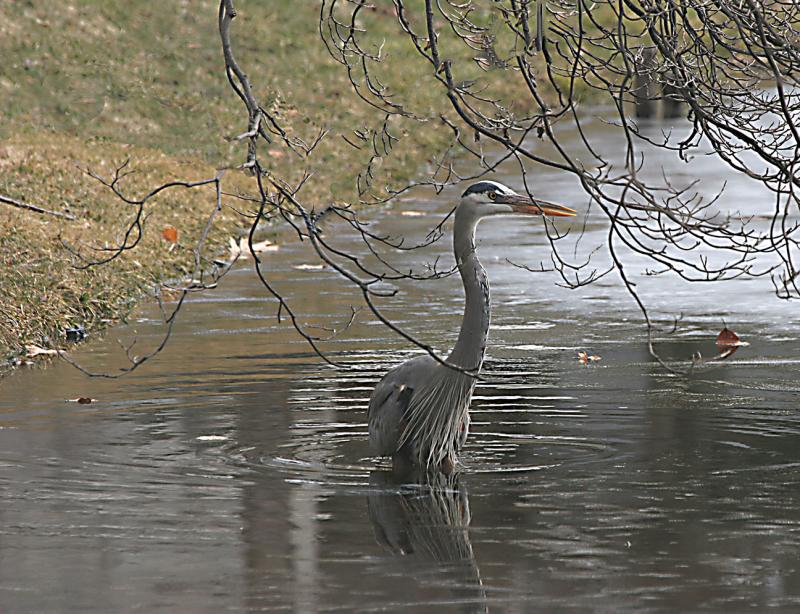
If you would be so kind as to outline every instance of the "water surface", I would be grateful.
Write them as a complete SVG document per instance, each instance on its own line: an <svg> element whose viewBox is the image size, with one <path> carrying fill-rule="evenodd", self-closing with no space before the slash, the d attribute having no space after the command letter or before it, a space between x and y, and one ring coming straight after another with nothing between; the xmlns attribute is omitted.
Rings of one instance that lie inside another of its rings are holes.
<svg viewBox="0 0 800 614"><path fill-rule="evenodd" d="M492 282L495 310L486 373L473 402L473 427L458 477L415 483L397 482L367 450L365 408L372 386L388 368L415 350L361 313L352 327L323 347L348 369L327 367L276 313L247 266L234 270L218 291L192 300L162 356L120 381L88 379L67 365L21 371L0 383L0 604L6 612L243 611L563 612L762 611L767 607L794 612L800 605L800 430L796 308L771 297L767 278L706 286L644 276L645 262L629 259L637 286L664 330L681 313L680 327L659 345L666 358L686 364L694 351L710 356L723 320L752 344L722 364L698 369L690 376L673 376L649 359L639 312L613 274L580 292L557 288L555 273L531 273L508 264L549 262L547 242L539 220L482 223L479 252ZM297 268L311 261L306 244L290 244L266 255L270 278L293 300L304 321L331 328L345 323L357 296L328 271ZM462 303L458 277L403 286L386 311L415 334L446 351L456 337ZM453 188L437 199L423 192L375 215L375 230L423 238L460 191ZM153 344L161 332L155 309L143 308L132 323L82 347L75 356L90 369L113 369L121 363L117 337ZM710 194L724 181L738 200L720 205L770 211L770 198L705 157L691 166L656 158L672 176L700 177ZM569 178L536 168L538 194L585 210L586 199ZM449 239L425 249L395 256L397 266L451 265ZM586 220L586 248L602 244L608 226L592 214ZM325 232L340 245L361 249L343 225L331 222ZM613 157L625 154L599 121L591 128ZM587 369L575 359L580 349L603 357ZM88 406L64 402L81 395L98 399ZM513 167L498 176L519 188Z"/></svg>

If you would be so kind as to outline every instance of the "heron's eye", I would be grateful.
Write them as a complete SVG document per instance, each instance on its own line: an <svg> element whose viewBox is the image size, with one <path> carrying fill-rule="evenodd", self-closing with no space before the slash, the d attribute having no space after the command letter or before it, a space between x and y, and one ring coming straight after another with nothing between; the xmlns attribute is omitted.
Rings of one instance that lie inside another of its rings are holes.
<svg viewBox="0 0 800 614"><path fill-rule="evenodd" d="M493 191L488 193L488 198L493 201L496 200L497 197L497 193Z"/></svg>

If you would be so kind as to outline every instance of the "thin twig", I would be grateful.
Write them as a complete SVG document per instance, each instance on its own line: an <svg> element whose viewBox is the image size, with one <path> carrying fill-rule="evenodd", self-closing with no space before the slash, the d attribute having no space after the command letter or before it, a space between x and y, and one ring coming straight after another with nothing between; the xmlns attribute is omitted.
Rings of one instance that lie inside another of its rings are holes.
<svg viewBox="0 0 800 614"><path fill-rule="evenodd" d="M54 211L26 203L0 194L0 203L6 204L11 206L41 214L54 216L72 221L76 220L76 217L72 214Z"/></svg>

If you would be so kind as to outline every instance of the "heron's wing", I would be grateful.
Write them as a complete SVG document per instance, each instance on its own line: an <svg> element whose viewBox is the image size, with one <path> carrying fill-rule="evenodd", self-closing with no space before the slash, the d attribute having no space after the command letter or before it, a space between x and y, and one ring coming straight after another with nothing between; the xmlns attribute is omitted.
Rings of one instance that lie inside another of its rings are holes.
<svg viewBox="0 0 800 614"><path fill-rule="evenodd" d="M431 374L437 363L430 357L426 355L416 357L390 370L378 384L371 395L368 411L369 434L370 446L373 452L382 456L393 456L398 450L400 437L405 427L406 414L415 391L421 388Z"/></svg>
<svg viewBox="0 0 800 614"><path fill-rule="evenodd" d="M374 453L384 456L392 455L397 451L399 439L403 429L403 420L414 389L407 385L399 382L396 377L388 377L393 374L390 372L378 385L371 396L368 411L369 434L370 446Z"/></svg>

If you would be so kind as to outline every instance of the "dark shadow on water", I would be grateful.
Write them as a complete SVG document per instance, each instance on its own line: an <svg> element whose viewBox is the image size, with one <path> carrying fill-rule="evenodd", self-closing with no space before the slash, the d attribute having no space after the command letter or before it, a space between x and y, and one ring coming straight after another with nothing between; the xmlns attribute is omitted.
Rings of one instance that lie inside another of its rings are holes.
<svg viewBox="0 0 800 614"><path fill-rule="evenodd" d="M458 605L461 612L488 612L487 599L469 536L470 513L468 493L459 473L453 475L416 473L399 475L390 471L372 471L369 478L368 513L377 542L388 552L395 556L403 557L409 571L419 575L419 567L435 565L446 568L453 605Z"/></svg>

